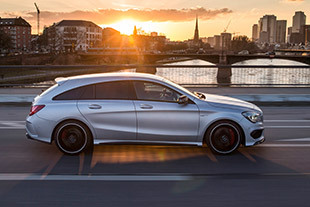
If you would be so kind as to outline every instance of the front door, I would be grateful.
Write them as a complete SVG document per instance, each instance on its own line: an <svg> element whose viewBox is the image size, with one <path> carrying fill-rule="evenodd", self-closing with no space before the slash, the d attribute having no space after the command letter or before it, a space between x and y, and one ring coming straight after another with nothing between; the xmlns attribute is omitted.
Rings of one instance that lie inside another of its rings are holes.
<svg viewBox="0 0 310 207"><path fill-rule="evenodd" d="M141 81L135 81L134 84L136 92L137 100L134 102L137 114L138 131L137 140L156 141L165 141L188 142L195 142L197 138L199 123L199 111L197 106L193 102L186 104L178 104L177 100L181 94L166 86L157 83Z"/></svg>

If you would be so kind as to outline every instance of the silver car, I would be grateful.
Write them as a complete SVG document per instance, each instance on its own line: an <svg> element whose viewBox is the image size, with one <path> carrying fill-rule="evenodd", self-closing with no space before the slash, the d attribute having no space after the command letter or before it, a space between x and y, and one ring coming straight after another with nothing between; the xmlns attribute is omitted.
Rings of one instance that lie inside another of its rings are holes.
<svg viewBox="0 0 310 207"><path fill-rule="evenodd" d="M170 81L155 75L135 73L105 73L56 79L56 84L35 98L26 122L27 137L33 139L49 143L54 141L61 151L68 154L77 154L85 150L89 150L93 144L108 143L126 143L130 142L145 143L188 144L202 146L206 144L213 152L221 154L229 154L238 148L240 144L247 147L264 142L263 129L263 115L262 110L253 104L233 98L196 92L192 93L186 89Z"/></svg>

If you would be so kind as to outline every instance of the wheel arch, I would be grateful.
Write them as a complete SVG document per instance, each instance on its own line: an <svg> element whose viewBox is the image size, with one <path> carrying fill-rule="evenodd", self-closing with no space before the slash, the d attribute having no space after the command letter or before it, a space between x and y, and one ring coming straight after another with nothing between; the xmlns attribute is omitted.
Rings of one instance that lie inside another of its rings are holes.
<svg viewBox="0 0 310 207"><path fill-rule="evenodd" d="M216 120L209 124L204 131L204 133L202 139L202 144L206 144L206 143L205 139L207 134L209 130L210 129L215 125L219 123L224 121L233 123L234 124L238 127L241 133L241 144L244 145L245 145L245 134L243 129L239 123L234 120L230 119L220 119Z"/></svg>
<svg viewBox="0 0 310 207"><path fill-rule="evenodd" d="M71 118L69 119L65 119L59 122L54 128L52 134L51 141L52 143L55 139L55 136L56 130L59 126L65 122L74 121L72 122L77 122L85 126L89 132L91 136L92 137L90 137L93 143L94 135L90 127L84 122L80 120Z"/></svg>

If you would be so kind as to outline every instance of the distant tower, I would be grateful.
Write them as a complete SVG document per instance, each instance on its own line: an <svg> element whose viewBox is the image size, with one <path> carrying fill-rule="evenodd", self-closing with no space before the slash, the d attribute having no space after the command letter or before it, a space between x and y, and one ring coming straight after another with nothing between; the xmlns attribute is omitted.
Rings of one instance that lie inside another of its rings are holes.
<svg viewBox="0 0 310 207"><path fill-rule="evenodd" d="M137 36L137 29L135 25L134 27L133 36Z"/></svg>
<svg viewBox="0 0 310 207"><path fill-rule="evenodd" d="M199 43L199 37L198 22L198 17L196 14L196 23L194 37L194 43Z"/></svg>

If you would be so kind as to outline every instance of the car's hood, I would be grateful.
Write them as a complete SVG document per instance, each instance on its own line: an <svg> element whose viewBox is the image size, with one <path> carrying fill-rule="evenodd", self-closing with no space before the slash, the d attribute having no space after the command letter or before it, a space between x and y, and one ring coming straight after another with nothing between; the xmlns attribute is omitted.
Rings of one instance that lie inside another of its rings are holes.
<svg viewBox="0 0 310 207"><path fill-rule="evenodd" d="M254 109L260 111L261 111L257 106L251 103L238 99L225 96L216 95L210 94L206 94L204 93L207 102L211 105L215 107L227 107L232 108L230 107L243 108Z"/></svg>

